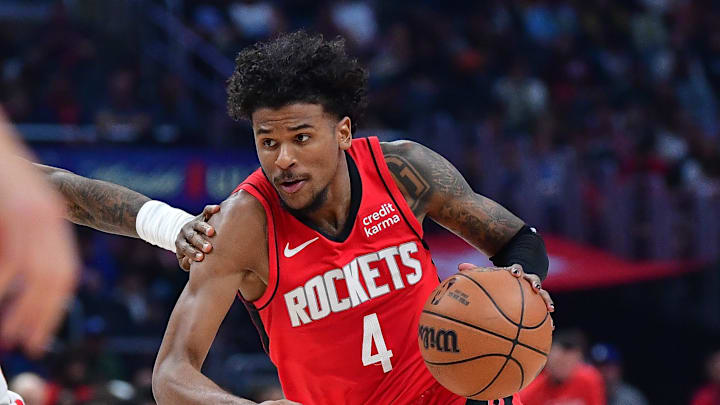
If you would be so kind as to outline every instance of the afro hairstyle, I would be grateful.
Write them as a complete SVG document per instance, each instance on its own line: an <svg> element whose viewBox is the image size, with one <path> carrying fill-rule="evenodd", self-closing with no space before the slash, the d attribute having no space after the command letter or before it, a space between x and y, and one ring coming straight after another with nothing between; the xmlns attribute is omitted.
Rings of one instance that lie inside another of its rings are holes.
<svg viewBox="0 0 720 405"><path fill-rule="evenodd" d="M296 31L265 42L260 42L241 51L236 58L236 67L228 82L228 113L235 120L250 119L254 111L260 108L280 108L293 103L309 103L322 105L325 111L333 114L340 118L347 116L354 122L361 117L367 103L367 71L360 66L357 60L348 56L345 50L345 41L339 37L331 41L325 40L321 34L312 35L302 31Z"/></svg>

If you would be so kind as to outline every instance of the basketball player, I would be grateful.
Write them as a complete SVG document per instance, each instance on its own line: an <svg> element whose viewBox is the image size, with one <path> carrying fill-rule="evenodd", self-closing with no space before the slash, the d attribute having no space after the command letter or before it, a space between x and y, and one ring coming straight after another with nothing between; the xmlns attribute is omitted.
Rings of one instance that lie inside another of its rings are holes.
<svg viewBox="0 0 720 405"><path fill-rule="evenodd" d="M194 265L189 280L171 316L154 370L153 388L158 404L249 403L224 391L201 373L202 365L219 326L238 292L254 318L266 350L277 367L286 398L305 404L464 404L466 400L443 389L424 367L416 340L418 317L428 295L438 284L437 273L425 244L421 224L428 216L492 257L493 263L528 279L552 312L553 302L539 284L547 273L548 260L542 239L522 221L496 203L473 192L458 171L440 155L414 142L380 143L376 138L352 139L353 123L366 101L366 72L345 53L343 42L296 32L242 51L228 86L230 115L236 119L250 119L261 168L246 178L209 221L216 229L213 253ZM495 403L518 404L517 398L506 398Z"/></svg>
<svg viewBox="0 0 720 405"><path fill-rule="evenodd" d="M462 404L466 401L438 385L424 366L416 341L418 316L426 298L438 284L438 276L422 237L421 222L429 216L490 256L494 264L528 280L553 311L552 301L540 284L549 264L542 239L519 219L494 202L473 192L451 163L429 149L411 142L381 143L375 138L352 140L352 120L359 115L365 103L367 73L345 54L343 41L329 41L300 32L242 51L229 86L229 110L234 119L246 118L252 121L261 168L246 179L211 220L218 232L212 238L215 252L196 264L171 317L154 370L153 389L159 404L212 403L251 404L227 393L199 372L218 328L238 291L256 322L266 350L278 368L286 397L304 404ZM199 233L213 236L215 229L201 222L218 209L215 207L193 220L169 206L139 197L128 206L129 189L119 188L111 193L102 182L102 191L87 192L91 184L76 177L73 188L63 192L71 208L82 207L75 219L92 218L84 224L109 229L118 221L126 232L167 249L176 250L184 269L197 257L190 244L211 250ZM519 404L518 398L506 398L496 403ZM63 172L47 167L50 174Z"/></svg>
<svg viewBox="0 0 720 405"><path fill-rule="evenodd" d="M0 328L2 335L0 341L3 347L20 346L33 356L42 353L55 330L65 309L65 304L72 294L78 267L78 259L70 229L62 219L62 202L55 192L21 157L27 157L28 153L16 138L0 110L0 205L0 281L1 319ZM16 394L8 390L4 376L0 369L0 405L23 405L22 399Z"/></svg>

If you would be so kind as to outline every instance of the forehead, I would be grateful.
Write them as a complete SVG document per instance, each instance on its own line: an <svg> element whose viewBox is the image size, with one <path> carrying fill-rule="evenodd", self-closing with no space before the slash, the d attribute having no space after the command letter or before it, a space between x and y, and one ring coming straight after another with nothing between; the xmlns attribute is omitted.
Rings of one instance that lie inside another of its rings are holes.
<svg viewBox="0 0 720 405"><path fill-rule="evenodd" d="M324 120L329 118L322 105L318 104L300 103L294 103L278 108L270 108L266 107L257 109L252 115L252 122L254 131L263 130L271 130L299 126L299 125L316 123L321 120Z"/></svg>

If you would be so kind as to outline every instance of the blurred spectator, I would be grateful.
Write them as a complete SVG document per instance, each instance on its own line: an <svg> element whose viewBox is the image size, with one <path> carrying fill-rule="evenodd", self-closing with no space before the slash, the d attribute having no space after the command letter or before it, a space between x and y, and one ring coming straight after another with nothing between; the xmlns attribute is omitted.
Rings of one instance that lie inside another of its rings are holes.
<svg viewBox="0 0 720 405"><path fill-rule="evenodd" d="M585 405L606 405L605 388L602 377L596 368L584 363L584 357L586 342L584 334L576 329L567 331L556 331L546 365L543 371L530 385L520 392L523 403L527 405L545 405L562 404Z"/></svg>
<svg viewBox="0 0 720 405"><path fill-rule="evenodd" d="M155 140L164 143L171 143L192 140L192 136L196 136L200 133L197 109L193 101L188 95L183 81L176 75L171 75L164 76L161 81L157 99L154 105L153 115L154 121L153 123L154 127L153 134Z"/></svg>
<svg viewBox="0 0 720 405"><path fill-rule="evenodd" d="M25 401L26 405L48 405L48 391L46 382L39 376L33 373L25 372L14 377L9 383L9 389L20 395Z"/></svg>
<svg viewBox="0 0 720 405"><path fill-rule="evenodd" d="M359 47L364 48L370 45L374 42L378 29L373 8L365 1L341 1L334 4L331 11L331 17L334 24L347 38L355 42Z"/></svg>
<svg viewBox="0 0 720 405"><path fill-rule="evenodd" d="M544 82L528 74L528 69L524 61L518 61L511 67L507 76L500 77L495 84L495 93L503 105L506 111L506 122L508 131L529 131L536 118L547 109L548 92Z"/></svg>
<svg viewBox="0 0 720 405"><path fill-rule="evenodd" d="M103 139L114 142L135 142L142 141L150 128L151 118L140 106L136 94L137 85L134 73L127 69L121 69L113 73L108 79L107 96L106 104L99 110L96 116L96 122L99 134Z"/></svg>
<svg viewBox="0 0 720 405"><path fill-rule="evenodd" d="M696 391L692 398L691 405L716 405L720 403L720 350L717 350L709 355L706 361L706 370L708 378L708 383Z"/></svg>
<svg viewBox="0 0 720 405"><path fill-rule="evenodd" d="M93 398L95 390L91 383L91 377L88 372L87 357L83 350L78 348L63 353L56 359L53 373L51 378L48 383L48 405L72 405L85 403Z"/></svg>
<svg viewBox="0 0 720 405"><path fill-rule="evenodd" d="M622 358L619 352L614 346L607 344L595 344L589 353L593 363L598 369L602 375L605 383L607 402L608 405L648 405L648 402L643 393L633 386L625 382L623 378Z"/></svg>
<svg viewBox="0 0 720 405"><path fill-rule="evenodd" d="M234 2L229 6L228 11L231 20L244 38L251 40L256 40L267 37L277 32L281 26L281 21L273 3L268 1L248 0Z"/></svg>

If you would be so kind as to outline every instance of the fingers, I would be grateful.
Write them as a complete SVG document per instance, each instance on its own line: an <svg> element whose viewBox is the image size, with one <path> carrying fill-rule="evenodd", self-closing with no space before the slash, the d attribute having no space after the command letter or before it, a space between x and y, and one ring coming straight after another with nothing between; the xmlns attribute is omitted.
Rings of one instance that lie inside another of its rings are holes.
<svg viewBox="0 0 720 405"><path fill-rule="evenodd" d="M179 265L183 270L188 271L190 270L190 266L191 262L189 258L180 252L177 252L176 255L178 262Z"/></svg>
<svg viewBox="0 0 720 405"><path fill-rule="evenodd" d="M35 312L35 321L27 326L22 337L27 351L33 357L38 357L45 351L49 344L55 331L58 327L63 319L67 305L72 296L72 288L64 288L49 297L45 295L39 306Z"/></svg>
<svg viewBox="0 0 720 405"><path fill-rule="evenodd" d="M542 288L541 282L539 276L532 274L525 274L524 277L531 285L534 292L539 294L546 304L548 312L554 312L554 303L548 292Z"/></svg>
<svg viewBox="0 0 720 405"><path fill-rule="evenodd" d="M70 233L63 227L48 226L43 233L33 240L38 251L28 249L22 273L13 286L17 291L5 315L2 325L2 339L8 346L21 345L30 356L37 357L43 353L64 315L67 302L72 295L76 281L77 263ZM55 254L51 256L47 254L46 247L54 247Z"/></svg>
<svg viewBox="0 0 720 405"><path fill-rule="evenodd" d="M220 211L220 205L206 205L204 209L202 214L204 217L206 221L213 215ZM209 235L207 236L211 236L213 235Z"/></svg>
<svg viewBox="0 0 720 405"><path fill-rule="evenodd" d="M549 294L546 290L541 289L539 293L545 302L548 310L551 314L555 310L555 306L553 301Z"/></svg>
<svg viewBox="0 0 720 405"><path fill-rule="evenodd" d="M189 271L191 269L192 261L188 257L184 257L182 260L181 266L185 271Z"/></svg>
<svg viewBox="0 0 720 405"><path fill-rule="evenodd" d="M176 254L179 260L184 257L196 261L202 261L205 255L199 250L194 247L184 240L176 241Z"/></svg>
<svg viewBox="0 0 720 405"><path fill-rule="evenodd" d="M193 229L201 234L206 235L209 237L211 237L215 235L215 231L213 227L206 222L190 222L193 223Z"/></svg>
<svg viewBox="0 0 720 405"><path fill-rule="evenodd" d="M508 268L507 268L511 273L511 274L517 278L519 278L524 275L523 269L521 265L517 264L513 264L513 265Z"/></svg>
<svg viewBox="0 0 720 405"><path fill-rule="evenodd" d="M481 267L471 263L463 262L458 265L458 270L461 271L470 270L482 272L488 272L502 270L506 270L510 271L512 275L518 278L524 275L524 273L521 265L515 264L509 267Z"/></svg>
<svg viewBox="0 0 720 405"><path fill-rule="evenodd" d="M187 231L183 230L186 240L191 244L193 248L200 250L203 252L208 253L211 249L210 243L206 241L202 235L194 230L195 229L191 229ZM195 258L198 256L196 255L189 257Z"/></svg>

